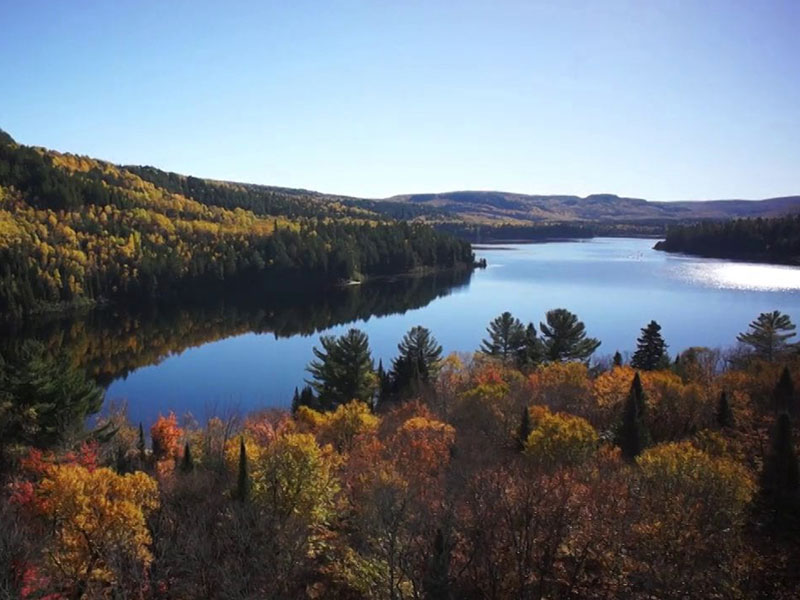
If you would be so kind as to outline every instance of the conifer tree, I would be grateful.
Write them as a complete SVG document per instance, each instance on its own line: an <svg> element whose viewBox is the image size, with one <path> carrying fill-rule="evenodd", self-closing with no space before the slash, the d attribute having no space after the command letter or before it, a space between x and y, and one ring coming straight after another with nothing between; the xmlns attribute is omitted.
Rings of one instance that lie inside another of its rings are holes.
<svg viewBox="0 0 800 600"><path fill-rule="evenodd" d="M450 557L443 533L441 528L437 528L434 540L433 551L428 564L423 583L425 591L425 597L429 600L449 600L451 597L449 575L449 567Z"/></svg>
<svg viewBox="0 0 800 600"><path fill-rule="evenodd" d="M141 462L144 464L146 457L146 446L143 425L140 421L139 428L137 444L137 448Z"/></svg>
<svg viewBox="0 0 800 600"><path fill-rule="evenodd" d="M613 357L613 363L614 367L621 367L623 364L623 358L620 352L616 351Z"/></svg>
<svg viewBox="0 0 800 600"><path fill-rule="evenodd" d="M796 412L796 402L794 384L789 369L785 366L777 383L773 391L773 401L774 409L778 412L786 412L793 416Z"/></svg>
<svg viewBox="0 0 800 600"><path fill-rule="evenodd" d="M517 446L519 450L523 450L532 430L532 426L529 407L526 405L523 409L516 437Z"/></svg>
<svg viewBox="0 0 800 600"><path fill-rule="evenodd" d="M544 349L542 340L538 337L536 328L533 323L529 323L525 331L524 338L524 342L519 352L517 360L518 367L522 368L528 366L534 366L539 364L543 361L544 355Z"/></svg>
<svg viewBox="0 0 800 600"><path fill-rule="evenodd" d="M323 349L314 348L313 352L316 357L306 369L312 376L312 380L308 382L316 391L320 408L324 410L333 410L338 406L356 399L371 405L377 382L369 347L367 334L354 328L341 337L323 336L319 339Z"/></svg>
<svg viewBox="0 0 800 600"><path fill-rule="evenodd" d="M540 323L540 329L544 338L545 356L549 361L587 361L601 343L598 339L587 337L584 323L580 321L576 315L565 309L559 308L546 312L546 323Z"/></svg>
<svg viewBox="0 0 800 600"><path fill-rule="evenodd" d="M669 365L669 358L666 352L666 344L661 335L661 327L656 321L652 320L649 324L641 330L642 334L637 341L637 349L631 361L631 366L636 369L645 370L654 370L665 368Z"/></svg>
<svg viewBox="0 0 800 600"><path fill-rule="evenodd" d="M295 387L293 396L291 404L291 414L295 414L301 405L300 402L300 396L299 391L297 387Z"/></svg>
<svg viewBox="0 0 800 600"><path fill-rule="evenodd" d="M644 420L644 409L646 405L640 378L637 372L632 383L629 394L624 404L622 418L617 430L615 442L621 449L623 457L629 460L635 459L649 443L649 435Z"/></svg>
<svg viewBox="0 0 800 600"><path fill-rule="evenodd" d="M749 326L749 330L736 336L738 341L751 347L755 355L772 362L782 354L796 345L787 341L796 335L794 331L796 327L788 316L776 310L768 313L761 313Z"/></svg>
<svg viewBox="0 0 800 600"><path fill-rule="evenodd" d="M798 469L798 460L793 446L791 419L787 413L783 412L778 416L772 436L771 450L764 463L760 482L762 496L776 507L781 508L796 501L798 492L800 488L800 473Z"/></svg>
<svg viewBox="0 0 800 600"><path fill-rule="evenodd" d="M499 358L504 362L517 358L526 347L526 332L522 322L512 316L510 312L506 311L491 321L487 329L489 336L481 342L480 351L486 354Z"/></svg>
<svg viewBox="0 0 800 600"><path fill-rule="evenodd" d="M727 392L723 390L720 394L716 412L716 420L718 425L724 428L734 426L734 417L732 409L729 402Z"/></svg>
<svg viewBox="0 0 800 600"><path fill-rule="evenodd" d="M185 442L184 450L180 468L183 473L188 473L194 470L194 462L191 453L189 442Z"/></svg>
<svg viewBox="0 0 800 600"><path fill-rule="evenodd" d="M393 391L400 394L406 391L416 389L421 385L430 383L438 371L438 364L441 359L442 347L431 334L429 330L419 325L409 330L398 345L399 356L393 360L392 370L390 375Z"/></svg>
<svg viewBox="0 0 800 600"><path fill-rule="evenodd" d="M240 450L238 467L237 485L234 498L241 502L246 502L249 496L250 488L250 483L248 470L246 449L243 436L240 439Z"/></svg>

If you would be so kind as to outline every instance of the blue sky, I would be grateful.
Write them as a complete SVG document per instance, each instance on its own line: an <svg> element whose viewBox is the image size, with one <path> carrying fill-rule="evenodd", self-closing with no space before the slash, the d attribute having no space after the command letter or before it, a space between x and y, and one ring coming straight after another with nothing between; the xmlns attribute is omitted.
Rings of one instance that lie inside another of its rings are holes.
<svg viewBox="0 0 800 600"><path fill-rule="evenodd" d="M800 193L800 3L796 1L691 0L611 2L464 0L217 2L200 0L81 2L0 1L0 126L21 142L94 156L125 164L149 164L186 174L374 197L403 193L471 189L495 189L528 193L585 194L607 192L658 200L768 197Z"/></svg>

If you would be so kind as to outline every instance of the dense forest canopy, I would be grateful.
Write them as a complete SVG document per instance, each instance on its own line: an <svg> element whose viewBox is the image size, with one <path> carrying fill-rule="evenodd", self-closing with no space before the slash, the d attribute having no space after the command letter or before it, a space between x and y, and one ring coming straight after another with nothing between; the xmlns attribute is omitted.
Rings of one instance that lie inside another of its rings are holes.
<svg viewBox="0 0 800 600"><path fill-rule="evenodd" d="M800 264L800 214L769 219L739 219L731 221L708 221L690 225L682 225L669 228L665 240L656 244L655 249L671 252L680 252L708 257L741 259L791 264Z"/></svg>
<svg viewBox="0 0 800 600"><path fill-rule="evenodd" d="M400 222L352 203L342 203L277 192L265 192L246 186L209 181L163 173L150 168L128 169L97 160L18 145L7 134L0 139L0 314L19 314L56 306L178 294L187 282L226 280L235 277L272 277L277 281L292 277L325 282L433 268L471 267L474 259L469 244L420 224Z"/></svg>

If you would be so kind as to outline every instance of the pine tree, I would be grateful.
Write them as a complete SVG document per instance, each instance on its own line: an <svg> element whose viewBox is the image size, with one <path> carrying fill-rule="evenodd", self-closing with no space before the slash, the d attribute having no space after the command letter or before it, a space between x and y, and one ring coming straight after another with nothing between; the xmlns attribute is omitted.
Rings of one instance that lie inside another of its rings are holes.
<svg viewBox="0 0 800 600"><path fill-rule="evenodd" d="M526 332L522 322L512 316L510 312L506 311L491 321L487 329L489 336L481 342L480 351L486 354L500 358L504 363L512 359L516 359L526 346Z"/></svg>
<svg viewBox="0 0 800 600"><path fill-rule="evenodd" d="M796 412L796 404L795 391L792 378L788 368L785 365L777 384L773 391L773 404L776 412L786 412L793 416Z"/></svg>
<svg viewBox="0 0 800 600"><path fill-rule="evenodd" d="M616 351L613 357L613 366L615 367L619 367L623 366L623 358L620 352Z"/></svg>
<svg viewBox="0 0 800 600"><path fill-rule="evenodd" d="M738 341L751 347L755 355L772 362L782 354L797 345L787 341L796 335L794 331L796 327L788 316L777 310L768 313L761 313L756 320L750 323L748 331L737 335Z"/></svg>
<svg viewBox="0 0 800 600"><path fill-rule="evenodd" d="M250 487L250 483L248 470L246 449L243 436L240 440L240 451L238 467L237 487L235 493L235 499L241 502L246 502L249 497Z"/></svg>
<svg viewBox="0 0 800 600"><path fill-rule="evenodd" d="M180 468L183 473L188 473L194 470L194 463L193 458L191 454L190 447L188 442L185 442L184 450Z"/></svg>
<svg viewBox="0 0 800 600"><path fill-rule="evenodd" d="M312 376L312 380L308 382L317 393L320 409L331 410L342 404L355 400L371 404L377 383L367 337L365 333L357 329L350 329L346 334L338 338L331 336L323 336L319 339L323 349L314 348L313 352L316 357L306 369Z"/></svg>
<svg viewBox="0 0 800 600"><path fill-rule="evenodd" d="M442 347L431 334L429 330L419 325L409 330L398 345L399 356L394 359L390 376L394 393L401 394L410 390L416 390L422 385L430 383L438 371L438 364L441 359Z"/></svg>
<svg viewBox="0 0 800 600"><path fill-rule="evenodd" d="M560 308L546 312L546 323L540 323L540 329L544 339L545 355L548 360L553 361L588 360L601 343L598 339L586 337L585 326L576 315L565 309Z"/></svg>
<svg viewBox="0 0 800 600"><path fill-rule="evenodd" d="M646 405L640 378L637 372L632 383L629 394L624 405L622 419L617 430L615 442L621 449L623 457L630 461L636 458L649 443L649 435L644 420L644 413L643 409Z"/></svg>
<svg viewBox="0 0 800 600"><path fill-rule="evenodd" d="M523 409L516 437L517 446L519 450L524 449L526 443L532 431L532 426L529 407L525 406Z"/></svg>
<svg viewBox="0 0 800 600"><path fill-rule="evenodd" d="M642 334L637 341L637 349L631 361L631 366L636 369L645 370L653 370L665 368L669 365L669 358L666 352L667 346L660 333L661 327L656 321L652 320L649 324L641 330Z"/></svg>
<svg viewBox="0 0 800 600"><path fill-rule="evenodd" d="M796 502L798 492L800 488L800 473L798 469L798 460L793 445L791 419L787 413L783 412L779 415L773 432L771 450L764 463L760 481L762 497L779 509Z"/></svg>
<svg viewBox="0 0 800 600"><path fill-rule="evenodd" d="M732 427L734 424L734 416L728 399L727 392L723 390L720 394L716 412L716 420L718 425L723 428Z"/></svg>
<svg viewBox="0 0 800 600"><path fill-rule="evenodd" d="M301 405L300 402L300 396L299 391L297 387L295 387L293 396L291 404L291 412L294 416Z"/></svg>

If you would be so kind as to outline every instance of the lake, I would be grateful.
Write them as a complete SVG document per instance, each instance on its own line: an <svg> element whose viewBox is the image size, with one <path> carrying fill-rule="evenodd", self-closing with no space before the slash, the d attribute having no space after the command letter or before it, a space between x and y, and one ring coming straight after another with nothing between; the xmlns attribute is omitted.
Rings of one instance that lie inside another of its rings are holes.
<svg viewBox="0 0 800 600"><path fill-rule="evenodd" d="M659 322L672 355L690 346L730 347L735 339L760 312L778 309L800 320L800 269L672 255L652 250L652 239L599 238L582 241L475 248L477 256L488 261L488 268L471 273L445 274L415 279L407 278L310 294L254 293L247 298L229 299L136 315L98 311L83 318L53 322L33 335L64 348L108 386L107 401L127 401L130 419L147 423L172 409L179 414L190 412L199 420L215 412L289 406L295 386L302 386L306 368L321 334L341 334L353 326L367 331L374 357L388 367L403 334L415 324L430 328L446 352L477 350L489 321L507 309L523 321L539 323L548 309L563 307L575 312L585 323L589 334L603 342L595 356L632 352L641 328L653 318Z"/></svg>

